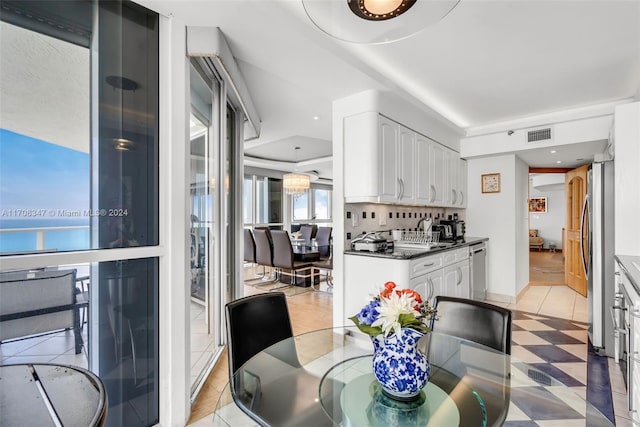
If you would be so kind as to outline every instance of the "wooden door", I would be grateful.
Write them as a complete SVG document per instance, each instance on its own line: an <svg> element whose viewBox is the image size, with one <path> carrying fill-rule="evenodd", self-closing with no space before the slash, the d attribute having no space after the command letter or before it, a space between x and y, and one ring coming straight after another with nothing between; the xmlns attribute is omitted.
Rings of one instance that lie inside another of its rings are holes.
<svg viewBox="0 0 640 427"><path fill-rule="evenodd" d="M587 293L587 281L584 269L582 255L584 246L585 254L588 253L587 247L588 243L587 237L588 227L586 223L583 226L583 219L586 222L586 212L583 218L583 210L587 189L587 177L588 165L585 165L571 171L567 172L565 179L565 189L567 204L566 231L566 246L562 249L565 253L565 280L568 286L585 297Z"/></svg>

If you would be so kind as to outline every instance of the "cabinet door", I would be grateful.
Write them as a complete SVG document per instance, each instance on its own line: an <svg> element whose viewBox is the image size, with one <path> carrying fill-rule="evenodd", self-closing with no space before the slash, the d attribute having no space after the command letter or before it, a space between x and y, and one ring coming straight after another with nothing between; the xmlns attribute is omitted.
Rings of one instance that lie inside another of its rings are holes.
<svg viewBox="0 0 640 427"><path fill-rule="evenodd" d="M399 137L398 133L399 129L399 125L383 116L379 116L379 138L380 160L380 192L379 196L381 201L394 202L398 200L399 190L399 175L398 171L399 165L397 154L399 150ZM354 161L354 167L358 168L356 159L349 159L350 162Z"/></svg>
<svg viewBox="0 0 640 427"><path fill-rule="evenodd" d="M400 187L399 192L399 200L402 202L415 202L414 173L415 151L415 132L403 126L399 126L399 136L398 157L399 163L398 167L399 183Z"/></svg>
<svg viewBox="0 0 640 427"><path fill-rule="evenodd" d="M458 194L458 198L457 205L460 207L467 207L467 161L459 158L458 163L458 176L457 180Z"/></svg>
<svg viewBox="0 0 640 427"><path fill-rule="evenodd" d="M446 195L445 202L449 205L454 206L458 206L458 167L459 155L452 150L446 149L446 162L447 166L446 181Z"/></svg>
<svg viewBox="0 0 640 427"><path fill-rule="evenodd" d="M416 134L415 143L415 161L414 165L415 187L415 201L422 204L431 204L430 171L430 147L431 141L419 134Z"/></svg>
<svg viewBox="0 0 640 427"><path fill-rule="evenodd" d="M431 204L438 205L444 205L446 198L446 179L445 175L447 170L445 148L439 144L434 142L430 142L429 163L429 174L431 195L430 196Z"/></svg>
<svg viewBox="0 0 640 427"><path fill-rule="evenodd" d="M469 265L469 261L465 260L446 267L443 270L443 276L444 284L443 295L461 298L470 298Z"/></svg>
<svg viewBox="0 0 640 427"><path fill-rule="evenodd" d="M410 282L409 287L419 292L424 301L428 301L432 304L434 304L434 298L438 295L443 295L443 268L424 275L413 278Z"/></svg>

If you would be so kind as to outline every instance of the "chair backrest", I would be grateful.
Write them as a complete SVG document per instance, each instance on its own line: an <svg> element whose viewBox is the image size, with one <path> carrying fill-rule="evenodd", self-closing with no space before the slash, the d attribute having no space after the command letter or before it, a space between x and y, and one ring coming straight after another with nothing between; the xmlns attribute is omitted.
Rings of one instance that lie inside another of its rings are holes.
<svg viewBox="0 0 640 427"><path fill-rule="evenodd" d="M313 238L314 238L317 232L317 227L314 223L314 225L306 224L308 225L302 225L300 228L301 238L305 240L309 241Z"/></svg>
<svg viewBox="0 0 640 427"><path fill-rule="evenodd" d="M253 356L274 344L293 336L289 314L284 293L280 292L274 292L249 296L227 303L225 307L230 378L233 378L234 373Z"/></svg>
<svg viewBox="0 0 640 427"><path fill-rule="evenodd" d="M0 315L14 315L20 317L22 313L26 316L12 320L4 321L0 327L0 341L60 329L70 328L74 326L74 317L71 309L47 313L47 309L73 305L76 301L76 269L68 270L16 271L0 274ZM39 310L43 310L43 314L38 315L32 314ZM31 313L27 317L26 313Z"/></svg>
<svg viewBox="0 0 640 427"><path fill-rule="evenodd" d="M252 233L250 229L244 229L244 262L256 263L256 244Z"/></svg>
<svg viewBox="0 0 640 427"><path fill-rule="evenodd" d="M436 332L451 335L482 344L507 354L511 354L511 342L512 314L510 310L484 302L467 299L442 296L436 296L435 301L438 319L432 322L432 329Z"/></svg>
<svg viewBox="0 0 640 427"><path fill-rule="evenodd" d="M269 266L273 266L273 246L272 242L271 233L269 229L261 228L256 227L253 232L255 240L256 250L256 263L262 265Z"/></svg>
<svg viewBox="0 0 640 427"><path fill-rule="evenodd" d="M272 230L273 248L273 265L276 267L291 269L294 265L294 255L290 237L286 231L278 230Z"/></svg>
<svg viewBox="0 0 640 427"><path fill-rule="evenodd" d="M316 236L316 241L318 246L318 250L321 258L326 258L330 256L331 252L330 241L331 241L332 227L319 227Z"/></svg>

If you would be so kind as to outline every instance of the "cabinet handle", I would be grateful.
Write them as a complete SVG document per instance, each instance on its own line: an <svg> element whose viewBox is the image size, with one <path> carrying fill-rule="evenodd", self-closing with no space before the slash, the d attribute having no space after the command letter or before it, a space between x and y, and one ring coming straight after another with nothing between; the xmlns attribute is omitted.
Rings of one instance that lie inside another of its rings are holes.
<svg viewBox="0 0 640 427"><path fill-rule="evenodd" d="M436 187L434 185L430 185L431 191L431 193L430 202L434 202L436 198Z"/></svg>
<svg viewBox="0 0 640 427"><path fill-rule="evenodd" d="M457 281L456 285L460 285L462 282L462 278L463 274L461 269L462 268L458 267L456 273L457 276L459 272L459 279L457 279Z"/></svg>
<svg viewBox="0 0 640 427"><path fill-rule="evenodd" d="M401 189L401 193L400 198L401 200L404 196L404 182L402 178L400 179Z"/></svg>
<svg viewBox="0 0 640 427"><path fill-rule="evenodd" d="M460 192L460 204L461 206L464 205L464 194L461 190Z"/></svg>
<svg viewBox="0 0 640 427"><path fill-rule="evenodd" d="M457 195L456 190L452 190L453 200L452 199L452 204L455 204L457 200Z"/></svg>
<svg viewBox="0 0 640 427"><path fill-rule="evenodd" d="M400 178L397 178L397 185L398 185L396 193L396 198L399 200L401 197L401 191L400 182Z"/></svg>
<svg viewBox="0 0 640 427"><path fill-rule="evenodd" d="M423 267L427 267L432 266L436 263L434 262L430 262L432 263L424 264L423 263Z"/></svg>
<svg viewBox="0 0 640 427"><path fill-rule="evenodd" d="M430 299L433 297L434 290L434 286L433 282L431 278L427 278L428 283L430 288L429 295L427 299L431 300Z"/></svg>

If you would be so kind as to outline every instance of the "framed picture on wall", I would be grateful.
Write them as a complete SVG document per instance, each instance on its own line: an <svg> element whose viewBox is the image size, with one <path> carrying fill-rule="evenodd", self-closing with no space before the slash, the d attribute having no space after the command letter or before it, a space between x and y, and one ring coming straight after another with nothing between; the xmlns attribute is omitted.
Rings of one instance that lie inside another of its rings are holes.
<svg viewBox="0 0 640 427"><path fill-rule="evenodd" d="M485 174L481 175L481 189L482 193L500 193L500 173L492 173L490 174Z"/></svg>
<svg viewBox="0 0 640 427"><path fill-rule="evenodd" d="M529 201L529 212L532 213L546 213L547 211L547 198L545 197L537 197L535 198L530 198Z"/></svg>

